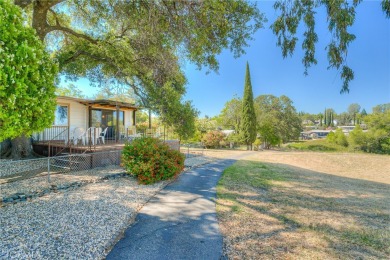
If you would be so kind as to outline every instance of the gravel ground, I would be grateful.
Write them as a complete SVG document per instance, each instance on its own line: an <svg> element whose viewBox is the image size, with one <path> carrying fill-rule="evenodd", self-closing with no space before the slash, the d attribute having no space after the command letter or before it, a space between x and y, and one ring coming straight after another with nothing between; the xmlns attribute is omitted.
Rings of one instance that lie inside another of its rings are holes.
<svg viewBox="0 0 390 260"><path fill-rule="evenodd" d="M61 174L57 174L51 175L51 181L49 184L47 176L36 177L19 181L2 184L0 184L0 199L11 195L20 192L25 193L29 193L38 192L49 188L53 185L58 186L71 183L78 181L92 182L96 182L108 175L124 172L124 169L118 166L109 166L111 167L99 168L95 168L97 169ZM196 157L190 157L185 160L185 166L187 169L190 168L214 161L214 158L198 156Z"/></svg>
<svg viewBox="0 0 390 260"><path fill-rule="evenodd" d="M98 168L91 170L82 171L76 172L71 172L63 174L55 174L51 175L51 181L49 184L47 176L43 176L31 178L19 181L2 184L0 186L0 198L8 196L18 192L31 193L39 191L50 188L53 185L62 185L78 181L90 181L95 182L104 177L111 174L120 173L124 172L124 169L118 166L112 166L104 168Z"/></svg>
<svg viewBox="0 0 390 260"><path fill-rule="evenodd" d="M169 182L162 182L152 185L138 185L136 179L130 176L90 184L74 190L49 194L29 201L5 206L0 209L0 259L102 259L121 234L133 221L139 209L157 192L163 188ZM81 180L98 180L109 174L117 173L124 170L118 167L82 172L70 175L56 175L52 177L52 183L47 183L47 178L39 177L2 185L0 187L2 194L11 194L17 192L33 191L54 184L62 184L76 179ZM189 168L208 163L215 159L203 157L194 157L186 159L185 166Z"/></svg>

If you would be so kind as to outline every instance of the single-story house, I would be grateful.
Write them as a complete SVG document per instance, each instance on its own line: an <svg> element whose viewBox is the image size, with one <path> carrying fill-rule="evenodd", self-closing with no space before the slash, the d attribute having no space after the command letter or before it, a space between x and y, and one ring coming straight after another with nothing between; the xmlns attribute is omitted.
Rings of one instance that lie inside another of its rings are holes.
<svg viewBox="0 0 390 260"><path fill-rule="evenodd" d="M93 100L69 97L61 96L57 96L57 106L53 126L33 135L33 140L40 141L63 140L66 142L73 138L74 141L81 141L85 144L86 141L91 140L91 135L97 138L92 138L92 142L97 142L99 137L101 142L105 143L105 140L113 140L117 141L126 136L136 134L136 111L139 109L133 104L124 102L109 100ZM76 139L80 136L80 140Z"/></svg>
<svg viewBox="0 0 390 260"><path fill-rule="evenodd" d="M300 137L305 140L310 139L317 139L326 138L326 136L333 130L311 130L309 131L301 132Z"/></svg>

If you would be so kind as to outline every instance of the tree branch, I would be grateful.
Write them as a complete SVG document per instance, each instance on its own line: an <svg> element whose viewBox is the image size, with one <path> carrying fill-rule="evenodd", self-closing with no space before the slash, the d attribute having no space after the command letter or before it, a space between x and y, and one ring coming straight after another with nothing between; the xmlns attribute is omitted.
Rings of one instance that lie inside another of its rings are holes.
<svg viewBox="0 0 390 260"><path fill-rule="evenodd" d="M22 8L22 9L26 7L32 3L34 1L32 0L14 0L14 4Z"/></svg>
<svg viewBox="0 0 390 260"><path fill-rule="evenodd" d="M90 42L94 44L96 44L98 41L84 34L78 33L71 29L67 27L62 26L56 13L55 13L51 8L47 10L52 13L55 19L56 23L54 26L52 25L47 24L47 33L51 32L52 31L61 31L72 35L76 37L81 38Z"/></svg>
<svg viewBox="0 0 390 260"><path fill-rule="evenodd" d="M71 29L66 27L64 27L59 24L58 24L54 26L48 26L47 28L48 32L55 31L59 31L67 33L74 36L78 38L81 38L90 42L91 43L95 44L99 42L99 41L92 38L84 34L78 33Z"/></svg>

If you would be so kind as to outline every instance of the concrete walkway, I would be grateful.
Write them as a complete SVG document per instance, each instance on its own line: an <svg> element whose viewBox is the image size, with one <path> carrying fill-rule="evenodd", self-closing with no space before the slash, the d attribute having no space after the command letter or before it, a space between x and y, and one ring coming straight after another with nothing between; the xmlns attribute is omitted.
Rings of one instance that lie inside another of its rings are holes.
<svg viewBox="0 0 390 260"><path fill-rule="evenodd" d="M135 223L126 230L124 238L117 243L107 257L108 260L117 259L221 259L223 242L219 229L215 208L216 190L216 185L224 169L232 164L235 160L221 160L189 171L184 173L174 182L161 191L144 206L137 216Z"/></svg>

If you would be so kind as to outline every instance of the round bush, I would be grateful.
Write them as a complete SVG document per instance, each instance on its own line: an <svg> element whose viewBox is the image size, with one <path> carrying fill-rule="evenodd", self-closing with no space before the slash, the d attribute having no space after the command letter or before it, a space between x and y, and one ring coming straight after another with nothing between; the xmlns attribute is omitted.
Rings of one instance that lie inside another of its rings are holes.
<svg viewBox="0 0 390 260"><path fill-rule="evenodd" d="M146 137L133 140L132 142L126 144L122 153L122 162L127 172L128 173L137 177L139 183L146 184L150 184L175 177L184 169L184 156L179 151L171 150L169 146L161 141L154 138Z"/></svg>
<svg viewBox="0 0 390 260"><path fill-rule="evenodd" d="M220 142L224 140L225 136L225 135L223 132L214 130L214 131L207 132L203 137L202 140L206 148L219 148L220 144Z"/></svg>

